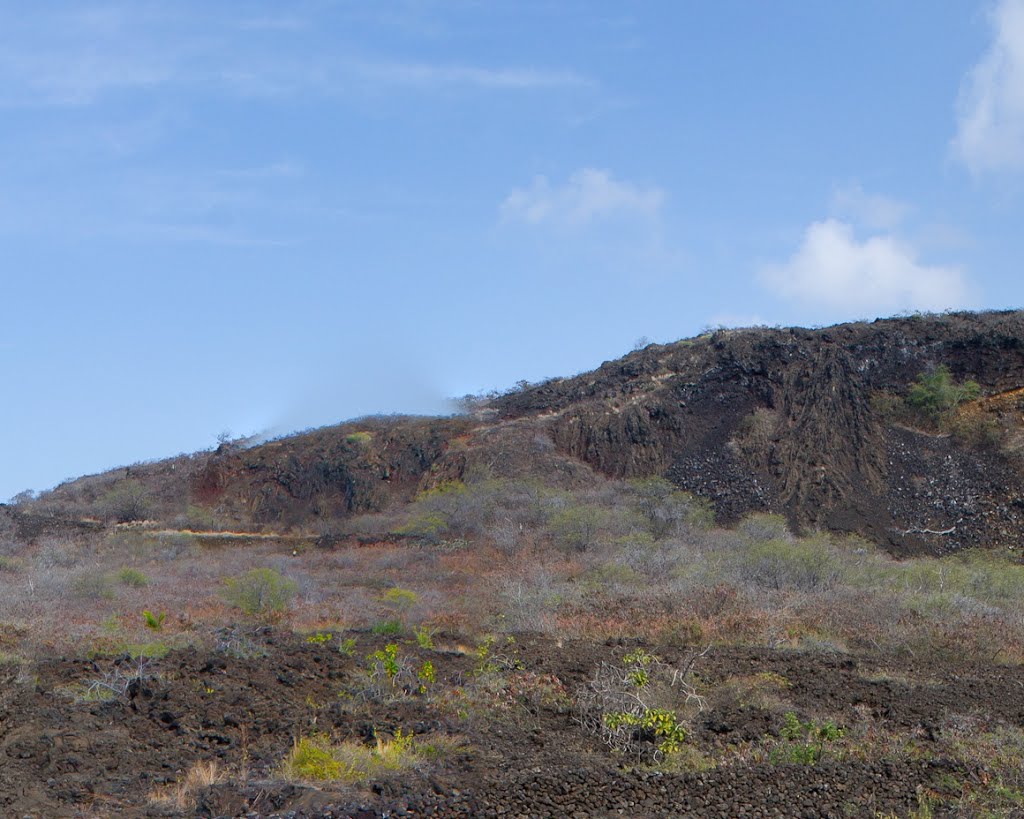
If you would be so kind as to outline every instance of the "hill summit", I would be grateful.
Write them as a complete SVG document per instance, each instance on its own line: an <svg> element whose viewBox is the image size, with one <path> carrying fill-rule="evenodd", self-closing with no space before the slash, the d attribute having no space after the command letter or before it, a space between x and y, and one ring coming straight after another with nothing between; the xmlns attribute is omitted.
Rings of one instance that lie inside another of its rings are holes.
<svg viewBox="0 0 1024 819"><path fill-rule="evenodd" d="M815 329L722 329L670 344L653 344L580 375L521 386L507 393L469 400L465 414L442 418L376 416L249 446L228 443L213 451L129 467L65 483L21 509L19 520L25 529L84 518L210 519L221 526L276 529L319 521L326 527L359 514L381 511L445 483L489 479L538 479L573 488L613 478L661 477L709 502L719 520L730 522L756 511L783 514L798 531L817 528L862 535L898 554L945 553L973 546L1019 546L1024 508L1024 312L1009 311L908 316Z"/></svg>

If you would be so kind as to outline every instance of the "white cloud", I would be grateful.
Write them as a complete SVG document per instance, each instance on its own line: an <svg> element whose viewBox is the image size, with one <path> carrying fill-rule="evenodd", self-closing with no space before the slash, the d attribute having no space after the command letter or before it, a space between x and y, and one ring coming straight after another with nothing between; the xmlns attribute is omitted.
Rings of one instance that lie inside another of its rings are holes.
<svg viewBox="0 0 1024 819"><path fill-rule="evenodd" d="M522 90L582 86L589 84L586 80L573 72L545 70L528 68L491 68L463 65L452 65L416 62L384 61L365 61L354 64L357 72L366 79L386 84L432 88L448 86L467 86L485 89L506 90Z"/></svg>
<svg viewBox="0 0 1024 819"><path fill-rule="evenodd" d="M784 297L819 306L856 313L867 312L882 314L905 310L938 310L966 306L970 299L968 286L962 271L958 267L925 265L918 261L916 250L909 244L892 235L875 235L861 242L856 238L851 225L834 219L828 219L808 226L797 252L785 264L768 266L761 270L759 277L762 284Z"/></svg>
<svg viewBox="0 0 1024 819"><path fill-rule="evenodd" d="M1001 0L990 15L994 31L994 42L979 63L969 72L962 86L957 108L959 130L952 144L955 151L974 173L1007 169L1024 170L1024 0Z"/></svg>
<svg viewBox="0 0 1024 819"><path fill-rule="evenodd" d="M513 190L501 204L502 220L523 222L533 225L548 224L566 226L581 226L610 215L638 215L651 218L657 214L665 198L663 191L654 187L645 188L615 180L608 171L585 167L572 174L564 185L554 188L545 176L536 176L529 188Z"/></svg>
<svg viewBox="0 0 1024 819"><path fill-rule="evenodd" d="M873 230L889 230L901 224L911 211L911 206L898 200L880 195L866 193L858 183L835 189L832 199L832 208L836 213L850 217L859 224Z"/></svg>

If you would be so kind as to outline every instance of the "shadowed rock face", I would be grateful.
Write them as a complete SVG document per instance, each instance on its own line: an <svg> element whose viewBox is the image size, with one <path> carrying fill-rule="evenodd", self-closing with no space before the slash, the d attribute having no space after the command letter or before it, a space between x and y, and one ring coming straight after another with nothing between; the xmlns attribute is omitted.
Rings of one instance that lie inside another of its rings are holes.
<svg viewBox="0 0 1024 819"><path fill-rule="evenodd" d="M781 501L798 520L811 523L826 523L819 515L845 505L846 500L861 494L877 495L882 491L886 469L883 426L871 409L867 384L849 354L842 348L832 345L819 349L810 360L795 362L787 369L781 394L782 420L772 460L780 465Z"/></svg>
<svg viewBox="0 0 1024 819"><path fill-rule="evenodd" d="M546 417L558 449L613 477L664 474L681 487L712 499L721 518L730 521L753 510L785 513L795 525L861 533L898 551L941 551L1017 540L1014 507L1023 493L1020 465L997 452L975 452L947 439L908 433L887 424L872 407L872 395L883 390L902 396L920 373L944 363L958 380L975 379L989 395L1024 386L1024 313L1007 312L882 320L814 330L766 329L723 331L670 345L654 345L575 378L551 381L495 401L502 417ZM935 482L935 469L941 470L947 497L940 502L934 490L918 491L923 478ZM954 526L958 531L938 537L918 530L947 530Z"/></svg>
<svg viewBox="0 0 1024 819"><path fill-rule="evenodd" d="M1024 510L1024 484L1019 453L967 446L957 440L898 427L877 414L871 397L884 391L902 397L919 374L943 363L957 380L975 379L986 396L1011 396L1013 401L978 403L1004 424L1016 424L1024 452L1024 427L1014 391L1024 386L1024 312L1002 312L891 319L823 328L724 330L667 345L652 345L573 378L555 379L482 402L472 414L449 419L378 418L327 428L244 449L230 448L185 459L131 467L132 480L151 483L165 517L188 503L206 504L239 522L279 525L377 510L438 483L480 475L519 478L537 477L569 486L587 485L596 473L619 478L664 475L684 489L709 498L725 523L757 510L783 513L797 526L860 533L898 552L941 551L1022 542L1018 514ZM125 471L75 481L50 493L50 505L97 495Z"/></svg>

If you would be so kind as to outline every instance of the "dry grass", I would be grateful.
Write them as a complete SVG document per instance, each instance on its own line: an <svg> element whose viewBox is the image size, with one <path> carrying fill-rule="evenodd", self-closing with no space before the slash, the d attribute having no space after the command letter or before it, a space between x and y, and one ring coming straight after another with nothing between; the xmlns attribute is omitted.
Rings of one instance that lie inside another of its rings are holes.
<svg viewBox="0 0 1024 819"><path fill-rule="evenodd" d="M73 538L44 538L34 545L8 543L5 556L18 570L4 573L5 593L0 600L0 626L17 626L4 650L26 656L114 643L140 644L155 639L145 628L141 611L167 612L159 639L173 645L201 641L210 630L231 624L242 616L222 599L225 579L262 565L296 581L298 592L279 624L306 632L329 626L367 627L391 617L382 595L395 586L415 592L415 604L402 614L407 628L422 625L472 633L527 630L598 639L633 635L664 642L754 644L834 651L884 650L909 655L946 654L1008 664L1024 663L1024 567L1012 557L989 555L895 561L863 542L836 541L822 534L800 540L788 534L783 520L758 514L729 531L677 520L651 528L650 489L613 481L575 492L489 481L459 495L461 505L452 512L459 544L379 545L332 550L294 549L295 541L250 540L243 546L204 545L188 534L119 528ZM564 549L550 523L557 513L574 505L605 510L586 550ZM396 528L419 509L415 506L358 521L360 528ZM496 534L508 520L514 521L516 548L511 548ZM146 585L118 582L127 573L147 577ZM684 504L670 493L661 502Z"/></svg>
<svg viewBox="0 0 1024 819"><path fill-rule="evenodd" d="M163 787L150 794L150 802L161 807L173 809L182 814L190 813L196 808L198 795L203 789L224 781L224 775L217 761L202 761L196 763L175 783Z"/></svg>

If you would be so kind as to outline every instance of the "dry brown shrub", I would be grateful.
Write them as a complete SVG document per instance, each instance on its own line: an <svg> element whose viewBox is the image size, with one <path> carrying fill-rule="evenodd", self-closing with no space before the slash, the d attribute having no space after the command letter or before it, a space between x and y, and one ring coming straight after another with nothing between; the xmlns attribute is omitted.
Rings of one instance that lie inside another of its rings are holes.
<svg viewBox="0 0 1024 819"><path fill-rule="evenodd" d="M195 810L198 795L203 789L219 783L224 779L218 761L202 761L194 764L184 776L176 783L162 787L150 794L150 801L155 804L176 810L183 814Z"/></svg>

